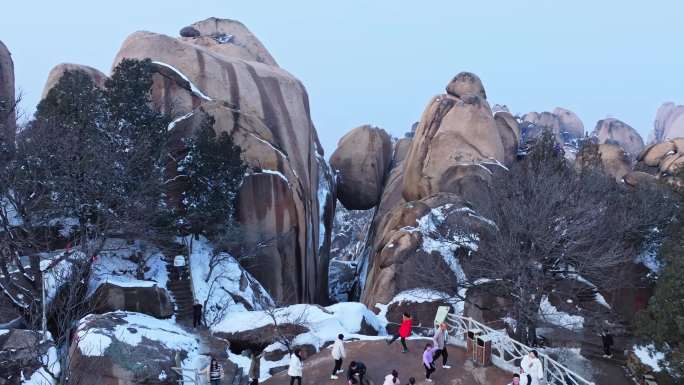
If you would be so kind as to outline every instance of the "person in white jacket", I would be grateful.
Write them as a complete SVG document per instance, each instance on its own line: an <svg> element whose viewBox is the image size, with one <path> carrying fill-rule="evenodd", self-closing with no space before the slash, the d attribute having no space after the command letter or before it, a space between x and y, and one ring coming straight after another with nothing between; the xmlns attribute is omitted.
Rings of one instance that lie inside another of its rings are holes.
<svg viewBox="0 0 684 385"><path fill-rule="evenodd" d="M400 385L400 381L398 377L398 373L397 370L393 370L391 374L386 375L384 379L383 385Z"/></svg>
<svg viewBox="0 0 684 385"><path fill-rule="evenodd" d="M337 373L338 374L343 372L342 366L344 358L346 358L346 354L343 342L344 338L344 334L339 334L332 347L332 356L335 362L334 367L330 379L334 380L338 379Z"/></svg>
<svg viewBox="0 0 684 385"><path fill-rule="evenodd" d="M296 379L298 384L298 385L302 385L303 365L301 355L301 350L296 348L290 356L290 361L288 371L288 375L290 378L290 385L294 385Z"/></svg>
<svg viewBox="0 0 684 385"><path fill-rule="evenodd" d="M525 379L525 385L538 385L543 378L544 374L543 370L543 366L540 359L538 357L538 352L535 350L531 350L529 354L522 358L520 365L520 369L523 379Z"/></svg>

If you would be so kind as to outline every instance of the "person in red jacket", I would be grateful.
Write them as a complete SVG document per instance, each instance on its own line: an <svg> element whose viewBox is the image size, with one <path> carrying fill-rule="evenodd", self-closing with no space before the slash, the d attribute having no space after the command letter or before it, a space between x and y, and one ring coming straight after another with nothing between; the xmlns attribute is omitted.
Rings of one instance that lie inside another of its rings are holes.
<svg viewBox="0 0 684 385"><path fill-rule="evenodd" d="M412 326L412 322L410 314L405 311L402 317L402 322L399 328L398 334L395 334L392 339L386 341L389 346L395 341L400 338L403 349L403 353L409 352L406 343L406 338L410 337Z"/></svg>

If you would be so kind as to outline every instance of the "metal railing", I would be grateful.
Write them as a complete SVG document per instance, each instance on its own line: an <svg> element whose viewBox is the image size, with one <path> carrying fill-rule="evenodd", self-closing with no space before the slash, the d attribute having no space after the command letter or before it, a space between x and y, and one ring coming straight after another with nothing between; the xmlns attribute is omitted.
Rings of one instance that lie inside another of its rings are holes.
<svg viewBox="0 0 684 385"><path fill-rule="evenodd" d="M534 349L510 338L504 330L496 330L470 318L449 313L446 322L449 327L450 342L460 346L466 347L466 333L472 331L486 336L491 340L492 358L493 364L507 371L518 372L518 368L514 361L521 359ZM595 385L595 383L587 380L545 354L538 352L543 365L544 378L546 385Z"/></svg>
<svg viewBox="0 0 684 385"><path fill-rule="evenodd" d="M178 377L177 382L180 385L201 385L205 383L202 380L199 370L195 369L184 368L178 367L172 367L172 369Z"/></svg>

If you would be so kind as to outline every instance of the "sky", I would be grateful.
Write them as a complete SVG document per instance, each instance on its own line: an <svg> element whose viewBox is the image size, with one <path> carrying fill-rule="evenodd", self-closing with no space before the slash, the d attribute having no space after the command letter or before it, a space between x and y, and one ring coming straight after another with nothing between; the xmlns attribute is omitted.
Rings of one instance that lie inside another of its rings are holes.
<svg viewBox="0 0 684 385"><path fill-rule="evenodd" d="M15 63L16 85L24 94L23 108L29 116L34 111L50 68L62 62L85 64L109 73L111 63L125 37L140 29L176 36L182 27L211 16L240 20L260 39L281 66L300 79L308 90L312 117L328 157L341 136L356 126L370 123L401 137L420 116L430 98L440 93L456 73L471 70L482 78L490 104L506 104L513 113L553 110L557 105L578 113L587 130L592 130L599 118L616 117L635 127L646 140L658 108L665 100L684 104L684 51L682 47L681 20L684 13L684 1L586 0L395 1L377 0L312 1L144 0L93 1L77 0L23 0L5 2L0 15L0 38L10 49Z"/></svg>

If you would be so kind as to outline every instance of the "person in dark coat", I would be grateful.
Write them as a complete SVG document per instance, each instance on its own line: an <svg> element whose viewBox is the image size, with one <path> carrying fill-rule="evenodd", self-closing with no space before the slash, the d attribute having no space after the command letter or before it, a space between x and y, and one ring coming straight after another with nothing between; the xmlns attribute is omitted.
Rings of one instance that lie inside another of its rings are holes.
<svg viewBox="0 0 684 385"><path fill-rule="evenodd" d="M608 358L612 358L612 355L611 348L614 343L614 340L612 335L609 331L605 330L603 330L601 334L602 342L604 353L603 357Z"/></svg>
<svg viewBox="0 0 684 385"><path fill-rule="evenodd" d="M359 361L352 361L349 366L347 374L349 384L357 384L364 385L363 379L366 373L366 365Z"/></svg>
<svg viewBox="0 0 684 385"><path fill-rule="evenodd" d="M199 303L195 303L193 306L193 327L196 328L196 327L201 325L202 323L202 310L203 306Z"/></svg>
<svg viewBox="0 0 684 385"><path fill-rule="evenodd" d="M251 357L251 361L250 366L248 373L248 377L250 378L250 385L257 385L259 381L260 373L260 360L262 355L252 351Z"/></svg>

